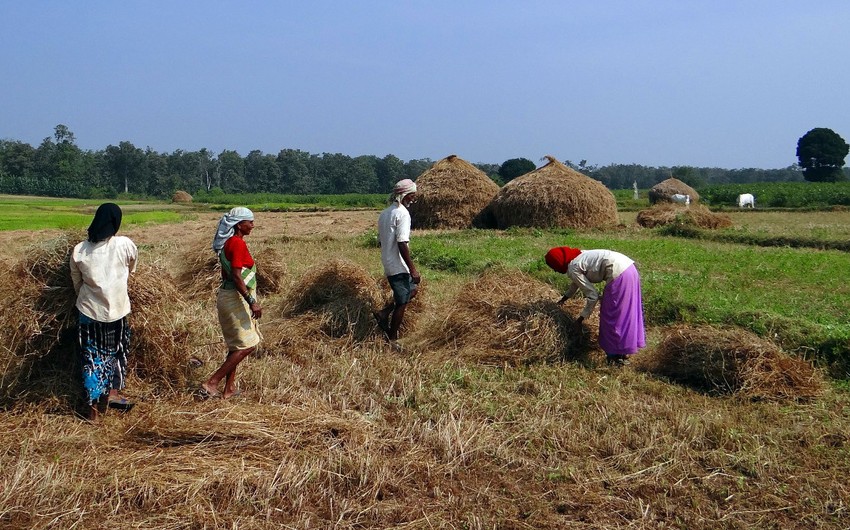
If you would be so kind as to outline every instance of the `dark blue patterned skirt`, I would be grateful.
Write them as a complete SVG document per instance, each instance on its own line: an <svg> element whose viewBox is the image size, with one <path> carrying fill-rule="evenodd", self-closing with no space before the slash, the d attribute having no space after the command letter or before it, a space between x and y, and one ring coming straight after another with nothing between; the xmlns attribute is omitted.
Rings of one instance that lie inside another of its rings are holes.
<svg viewBox="0 0 850 530"><path fill-rule="evenodd" d="M127 353L129 349L130 333L127 317L109 323L99 322L80 313L78 324L78 341L82 362L82 370L83 384L90 402L94 403L103 395L107 394L110 389L122 390L125 386L125 382L127 367Z"/></svg>

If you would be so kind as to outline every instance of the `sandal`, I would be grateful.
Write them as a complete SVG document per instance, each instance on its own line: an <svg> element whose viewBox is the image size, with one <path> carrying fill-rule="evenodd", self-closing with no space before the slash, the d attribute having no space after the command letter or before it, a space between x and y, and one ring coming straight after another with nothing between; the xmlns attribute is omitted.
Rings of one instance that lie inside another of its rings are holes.
<svg viewBox="0 0 850 530"><path fill-rule="evenodd" d="M125 412L130 411L134 407L134 403L129 401L124 397L108 399L108 407L111 408L121 410Z"/></svg>

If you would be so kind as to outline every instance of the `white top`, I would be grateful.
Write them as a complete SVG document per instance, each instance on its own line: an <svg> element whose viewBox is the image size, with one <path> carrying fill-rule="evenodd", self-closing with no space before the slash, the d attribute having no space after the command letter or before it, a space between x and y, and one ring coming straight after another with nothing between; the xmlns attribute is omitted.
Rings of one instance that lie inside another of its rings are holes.
<svg viewBox="0 0 850 530"><path fill-rule="evenodd" d="M135 271L138 254L137 247L129 238L122 236L112 236L106 240L95 243L84 241L75 246L70 257L70 269L74 288L77 294L76 306L82 314L99 322L112 322L127 316L131 311L128 293L128 283L129 273Z"/></svg>
<svg viewBox="0 0 850 530"><path fill-rule="evenodd" d="M567 275L572 279L572 283L566 292L564 296L568 298L575 294L580 288L586 298L585 309L580 313L581 317L587 318L594 308L600 296L593 283L609 282L617 278L635 262L623 254L614 251L600 249L583 251L568 264Z"/></svg>
<svg viewBox="0 0 850 530"><path fill-rule="evenodd" d="M398 243L410 241L411 217L406 207L399 203L393 203L382 211L379 217L378 224L379 239L381 248L381 257L386 277L398 274L411 272L401 256Z"/></svg>

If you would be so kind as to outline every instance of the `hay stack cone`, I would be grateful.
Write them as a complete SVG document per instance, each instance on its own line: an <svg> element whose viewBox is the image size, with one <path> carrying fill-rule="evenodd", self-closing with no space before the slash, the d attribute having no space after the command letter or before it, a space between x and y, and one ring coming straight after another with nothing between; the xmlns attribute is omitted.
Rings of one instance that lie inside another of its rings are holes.
<svg viewBox="0 0 850 530"><path fill-rule="evenodd" d="M512 226L550 228L574 228L583 229L616 225L618 221L616 201L612 193L602 184L564 165L551 156L547 156L549 162L544 166L511 181L501 189L491 204L498 228L507 228Z"/></svg>
<svg viewBox="0 0 850 530"><path fill-rule="evenodd" d="M651 188L648 194L650 204L654 204L658 202L671 202L670 196L676 194L689 195L692 203L700 201L700 195L691 187L680 180L671 177L657 184Z"/></svg>
<svg viewBox="0 0 850 530"><path fill-rule="evenodd" d="M417 178L417 200L410 208L413 228L424 228L447 229L476 227L483 228L493 227L494 223L488 207L490 203L499 191L499 186L482 171L455 155L450 155L436 163Z"/></svg>
<svg viewBox="0 0 850 530"><path fill-rule="evenodd" d="M177 190L172 197L172 202L179 203L190 203L193 201L193 197L187 192L182 190Z"/></svg>

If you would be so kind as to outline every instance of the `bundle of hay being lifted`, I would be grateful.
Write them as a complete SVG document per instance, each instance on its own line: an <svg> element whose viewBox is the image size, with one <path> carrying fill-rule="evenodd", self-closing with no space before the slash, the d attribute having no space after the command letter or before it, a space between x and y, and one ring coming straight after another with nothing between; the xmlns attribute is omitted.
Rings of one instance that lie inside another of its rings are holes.
<svg viewBox="0 0 850 530"><path fill-rule="evenodd" d="M618 221L616 201L612 193L602 184L564 165L552 157L547 155L549 162L544 166L511 181L501 188L491 205L498 228L507 228L512 226L548 228L558 227L583 229L616 225Z"/></svg>
<svg viewBox="0 0 850 530"><path fill-rule="evenodd" d="M193 201L193 197L187 192L182 190L176 190L172 197L172 202L179 203L190 203Z"/></svg>
<svg viewBox="0 0 850 530"><path fill-rule="evenodd" d="M694 204L688 207L668 202L659 202L650 208L639 212L636 218L637 225L647 228L652 228L674 224L706 229L713 229L726 228L732 226L732 220L728 215L711 212L708 208L700 204Z"/></svg>
<svg viewBox="0 0 850 530"><path fill-rule="evenodd" d="M657 348L640 356L636 368L666 377L672 380L701 390L719 394L737 394L756 399L806 399L815 397L822 392L823 384L822 376L806 361L791 357L781 351L778 346L742 329L683 325L670 328Z"/></svg>
<svg viewBox="0 0 850 530"><path fill-rule="evenodd" d="M189 248L184 252L180 261L183 267L176 280L188 298L193 299L201 298L208 299L214 299L221 282L221 271L218 257L207 247L201 248ZM285 271L285 266L281 253L273 247L261 247L253 254L257 269L257 293L265 296L281 292Z"/></svg>
<svg viewBox="0 0 850 530"><path fill-rule="evenodd" d="M424 228L447 229L477 227L484 228L493 227L494 223L488 206L499 190L499 186L482 171L455 155L450 155L436 163L417 178L417 199L410 207L413 228Z"/></svg>
<svg viewBox="0 0 850 530"><path fill-rule="evenodd" d="M559 295L552 287L531 278L520 271L497 268L488 270L462 289L460 294L442 318L434 324L435 329L428 330L426 347L455 347L460 356L478 363L500 365L504 364L519 365L544 360L558 360L578 357L578 341L570 335L573 318L556 303ZM598 328L598 318L592 315L588 327ZM576 304L583 303L575 299Z"/></svg>
<svg viewBox="0 0 850 530"><path fill-rule="evenodd" d="M82 387L76 350L76 296L70 276L69 258L72 248L86 235L70 233L41 243L26 250L23 259L13 266L4 283L0 309L5 316L0 334L6 347L1 354L7 356L0 365L4 368L0 390L0 398L14 400L29 399L71 405L70 399L81 396ZM197 325L178 288L165 270L142 261L130 278L129 289L132 311L129 319L132 331L131 348L128 357L129 371L164 391L184 386L190 346L189 331Z"/></svg>
<svg viewBox="0 0 850 530"><path fill-rule="evenodd" d="M689 195L691 203L697 203L700 199L700 195L691 187L680 180L671 177L657 184L651 188L648 194L650 204L655 204L658 202L672 202L671 196L676 194Z"/></svg>
<svg viewBox="0 0 850 530"><path fill-rule="evenodd" d="M287 333L280 337L276 336L275 330L264 331L264 335L270 340L270 346L293 340L292 333L308 335L320 341L323 336L335 338L349 338L353 340L362 340L377 332L372 312L379 299L376 281L363 267L345 260L332 260L306 273L296 284L283 301L280 311L284 316L297 321L297 326L287 326Z"/></svg>

